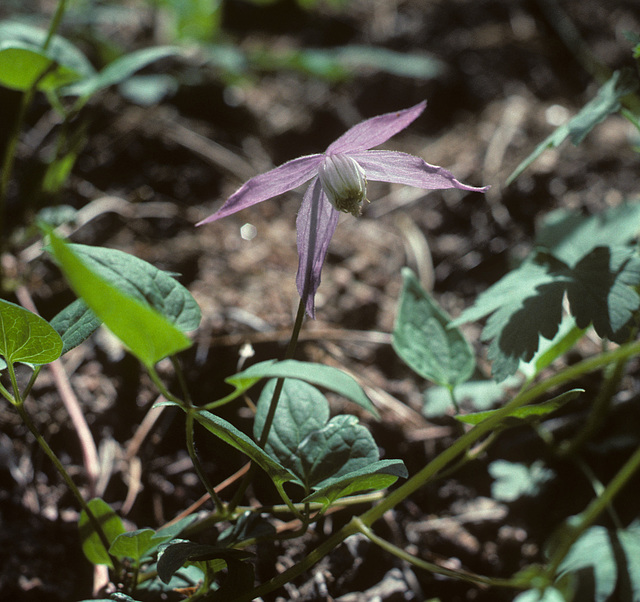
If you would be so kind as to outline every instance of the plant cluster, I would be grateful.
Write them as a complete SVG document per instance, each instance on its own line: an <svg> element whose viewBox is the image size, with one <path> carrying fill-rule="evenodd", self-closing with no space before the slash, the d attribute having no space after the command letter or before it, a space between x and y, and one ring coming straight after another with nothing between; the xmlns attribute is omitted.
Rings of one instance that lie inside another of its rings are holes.
<svg viewBox="0 0 640 602"><path fill-rule="evenodd" d="M424 571L489 587L514 589L517 602L597 599L640 600L640 523L622 524L612 505L618 493L640 469L640 448L635 449L608 484L594 483L594 499L580 514L567 518L550 542L544 563L529 566L508 578L500 579L442 567L411 553L376 534L375 523L421 488L475 461L508 429L529 424L556 454L571 455L586 442L606 414L631 359L640 355L640 253L637 243L640 203L628 202L589 217L561 209L546 217L537 234L535 249L454 321L406 268L392 338L394 351L415 374L436 386L429 388L428 403L443 395L454 407L460 435L416 474L409 474L402 460L383 458L369 430L353 414L332 415L325 391L336 393L377 418L378 411L356 379L337 368L293 359L305 316L313 317L323 263L341 211L358 217L365 207L368 181L394 182L426 189L454 188L473 193L486 190L462 184L449 171L404 153L372 149L410 125L424 111L424 104L371 118L349 129L322 153L301 157L247 181L208 221L218 219L310 182L298 216L298 287L300 303L284 359L260 362L226 378L234 392L211 402L193 398L183 376L181 352L192 346L189 334L201 324L200 307L177 278L132 255L112 249L69 243L49 223L39 222L47 249L78 298L49 321L14 303L0 299L0 352L3 376L0 393L13 406L73 493L81 510L78 528L84 553L91 563L108 567L110 577L102 599L136 601L180 590L188 600L249 601L276 591L309 569L353 534L361 534L388 553ZM163 397L161 405L183 413L187 453L214 509L190 514L156 529L129 529L110 505L100 498L87 500L60 459L41 434L25 404L42 369L88 339L103 323L140 362ZM16 22L0 23L0 85L22 92L22 109L5 154L0 191L0 226L17 144L27 107L40 92L63 117L60 142L43 181L50 190L62 187L81 149L70 135L75 117L90 98L104 88L124 82L149 63L181 52L176 45L131 52L96 72L78 49L56 34L66 3L62 0L48 32ZM512 182L547 148L569 140L578 145L595 125L614 113L623 113L638 129L637 73L612 73L592 101L536 148L509 178ZM265 583L255 583L251 547L258 542L301 536L336 508L345 513L361 503L369 506L321 541L300 562ZM225 500L204 471L193 440L199 427L247 459L233 495ZM541 459L530 466L503 461L491 463L495 498L510 501L531 494L554 476ZM558 441L545 429L545 421L585 393L579 379L598 370L605 375L589 416L572 438ZM487 343L493 378L480 378L475 353L459 325L487 318L480 339ZM252 432L244 432L220 416L217 409L251 395L256 399ZM245 493L258 470L267 475L282 503L275 506L244 506ZM573 364L561 362L588 333L602 342L601 351ZM498 408L469 412L460 410L460 400L488 398L502 402ZM169 358L178 386L171 387L156 368ZM274 516L286 516L297 522L295 532L274 529ZM199 543L197 534L220 527L213 543ZM606 510L617 528L596 524ZM635 59L640 61L640 39L633 37Z"/></svg>

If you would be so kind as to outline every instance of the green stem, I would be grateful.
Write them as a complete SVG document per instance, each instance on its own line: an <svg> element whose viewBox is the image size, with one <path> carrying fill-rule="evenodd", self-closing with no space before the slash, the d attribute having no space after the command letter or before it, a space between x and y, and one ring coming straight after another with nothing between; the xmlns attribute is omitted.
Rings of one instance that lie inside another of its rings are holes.
<svg viewBox="0 0 640 602"><path fill-rule="evenodd" d="M615 497L640 468L640 446L609 483L599 496L592 500L588 507L578 516L578 521L560 541L558 546L554 551L546 570L549 580L554 578L560 565L573 545L598 517L603 511L609 507Z"/></svg>
<svg viewBox="0 0 640 602"><path fill-rule="evenodd" d="M47 36L43 44L42 49L46 51L51 42L59 27L66 9L66 0L59 0L57 7L51 22L48 29Z"/></svg>

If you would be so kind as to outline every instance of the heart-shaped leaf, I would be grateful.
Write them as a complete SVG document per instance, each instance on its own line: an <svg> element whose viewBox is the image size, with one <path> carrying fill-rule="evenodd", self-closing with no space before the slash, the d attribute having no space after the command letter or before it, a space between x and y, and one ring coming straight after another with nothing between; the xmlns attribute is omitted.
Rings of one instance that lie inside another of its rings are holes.
<svg viewBox="0 0 640 602"><path fill-rule="evenodd" d="M51 325L41 317L15 304L0 299L0 353L9 363L20 362L34 364L44 364L52 362L60 356L63 348L63 343L61 338Z"/></svg>

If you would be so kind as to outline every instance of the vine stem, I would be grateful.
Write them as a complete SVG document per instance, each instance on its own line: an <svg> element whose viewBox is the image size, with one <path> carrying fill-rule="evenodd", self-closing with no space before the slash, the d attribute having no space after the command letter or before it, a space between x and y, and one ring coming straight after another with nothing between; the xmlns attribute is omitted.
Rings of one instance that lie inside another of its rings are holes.
<svg viewBox="0 0 640 602"><path fill-rule="evenodd" d="M640 353L640 340L623 345L612 351L595 356L568 367L547 379L521 392L502 408L497 410L489 417L468 431L405 483L387 495L382 502L352 520L322 543L295 565L245 595L239 597L237 602L248 602L275 590L307 571L351 535L362 531L362 526L368 528L383 515L425 484L448 464L488 433L516 409L532 401L552 389L605 366ZM583 524L587 524L585 520L593 521L597 516L611 501L617 492L640 465L640 448L608 486L602 496L595 500L584 513Z"/></svg>

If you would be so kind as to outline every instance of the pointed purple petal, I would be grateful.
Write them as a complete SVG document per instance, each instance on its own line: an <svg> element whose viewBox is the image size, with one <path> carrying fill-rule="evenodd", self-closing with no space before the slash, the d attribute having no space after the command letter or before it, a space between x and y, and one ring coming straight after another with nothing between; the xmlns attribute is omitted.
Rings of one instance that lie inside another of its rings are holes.
<svg viewBox="0 0 640 602"><path fill-rule="evenodd" d="M317 177L310 185L305 194L297 219L297 242L299 258L299 263L296 281L299 294L306 308L306 312L311 318L315 318L315 307L314 298L321 279L321 272L330 241L336 229L340 213L330 204Z"/></svg>
<svg viewBox="0 0 640 602"><path fill-rule="evenodd" d="M401 111L388 113L365 120L351 128L331 144L327 149L326 154L348 153L372 148L385 142L394 135L404 129L416 119L424 110L426 106L426 100L412 107Z"/></svg>
<svg viewBox="0 0 640 602"><path fill-rule="evenodd" d="M323 156L319 154L315 154L294 159L283 164L278 167L249 179L235 193L230 196L219 210L207 218L199 222L197 226L214 221L283 193L294 189L311 179L316 173Z"/></svg>
<svg viewBox="0 0 640 602"><path fill-rule="evenodd" d="M456 188L468 191L484 192L490 187L473 187L460 182L447 170L441 167L428 164L421 158L401 152L379 150L347 153L352 158L364 169L367 180L398 183L425 189L441 189Z"/></svg>

